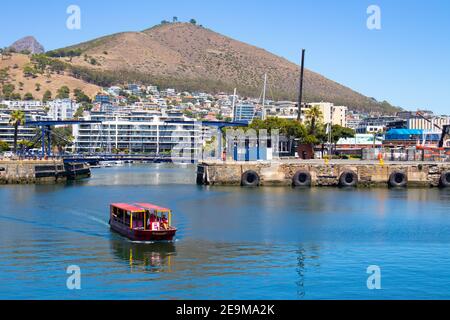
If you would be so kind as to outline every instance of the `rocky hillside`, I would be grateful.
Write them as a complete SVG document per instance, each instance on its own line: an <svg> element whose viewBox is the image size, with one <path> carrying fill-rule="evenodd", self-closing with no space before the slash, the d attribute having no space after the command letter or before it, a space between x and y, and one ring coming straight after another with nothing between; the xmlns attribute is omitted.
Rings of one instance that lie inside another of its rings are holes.
<svg viewBox="0 0 450 320"><path fill-rule="evenodd" d="M31 36L27 36L14 42L9 48L14 50L16 52L27 52L33 54L37 54L44 53L45 51L44 47L33 37Z"/></svg>
<svg viewBox="0 0 450 320"><path fill-rule="evenodd" d="M298 95L299 66L283 58L251 45L237 41L200 26L187 23L167 23L139 32L126 32L100 38L53 52L53 56L72 54L78 55L70 59L71 64L87 70L96 70L117 78L116 81L133 81L171 86L181 89L193 89L231 92L235 86L242 95L258 97L262 89L264 73L268 73L269 81L268 98L296 100ZM376 101L307 69L305 75L305 98L307 102L330 101L340 105L347 105L353 109L392 112L396 110L388 104Z"/></svg>
<svg viewBox="0 0 450 320"><path fill-rule="evenodd" d="M15 53L6 57L2 56L0 60L0 96L4 96L3 89L8 86L13 86L13 92L20 95L22 98L28 93L32 95L34 99L42 99L45 92L49 90L54 98L57 94L59 88L66 86L70 89L72 94L75 89L83 90L91 98L101 91L100 87L72 77L69 72L59 71L61 72L52 72L48 71L44 73L32 72L27 71L33 66L29 55Z"/></svg>

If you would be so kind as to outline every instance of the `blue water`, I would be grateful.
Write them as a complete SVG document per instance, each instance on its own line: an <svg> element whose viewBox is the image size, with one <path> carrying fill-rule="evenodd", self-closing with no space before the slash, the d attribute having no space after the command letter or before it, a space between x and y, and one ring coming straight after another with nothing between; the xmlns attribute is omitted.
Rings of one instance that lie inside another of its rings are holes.
<svg viewBox="0 0 450 320"><path fill-rule="evenodd" d="M450 190L426 189L391 190L382 188L378 189L343 190L334 188L316 189L267 188L249 189L237 187L200 187L195 185L195 170L191 167L174 167L166 165L140 165L127 167L95 169L90 180L64 185L0 186L0 298L5 299L446 299L450 298ZM152 202L174 209L174 223L178 228L177 241L172 244L135 244L111 232L108 226L108 205L112 202L135 202L140 201ZM81 290L68 290L66 268L75 264L81 268ZM369 276L366 271L371 264L381 268L381 290L369 290L366 283Z"/></svg>

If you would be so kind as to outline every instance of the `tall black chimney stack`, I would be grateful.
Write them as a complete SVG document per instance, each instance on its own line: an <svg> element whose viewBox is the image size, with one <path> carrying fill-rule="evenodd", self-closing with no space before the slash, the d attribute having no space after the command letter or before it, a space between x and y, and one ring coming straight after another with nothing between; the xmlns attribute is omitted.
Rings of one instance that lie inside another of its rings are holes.
<svg viewBox="0 0 450 320"><path fill-rule="evenodd" d="M305 53L305 49L302 49L301 69L300 82L299 98L298 103L298 121L302 120L301 119L301 111L303 95L303 87L304 69L304 63Z"/></svg>

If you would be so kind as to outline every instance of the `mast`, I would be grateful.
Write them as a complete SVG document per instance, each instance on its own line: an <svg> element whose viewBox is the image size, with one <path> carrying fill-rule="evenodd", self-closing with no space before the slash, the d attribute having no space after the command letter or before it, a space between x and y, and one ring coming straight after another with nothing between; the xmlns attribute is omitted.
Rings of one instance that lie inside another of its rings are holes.
<svg viewBox="0 0 450 320"><path fill-rule="evenodd" d="M267 73L265 73L264 78L264 86L263 90L262 105L262 120L265 120L266 118L265 103L266 95L267 77Z"/></svg>
<svg viewBox="0 0 450 320"><path fill-rule="evenodd" d="M237 89L235 88L234 90L232 104L232 108L233 122L235 119L235 109L236 97Z"/></svg>
<svg viewBox="0 0 450 320"><path fill-rule="evenodd" d="M303 95L303 87L304 69L304 63L305 53L305 49L302 49L301 67L300 82L299 98L298 103L298 116L297 120L300 121L301 121L301 111Z"/></svg>

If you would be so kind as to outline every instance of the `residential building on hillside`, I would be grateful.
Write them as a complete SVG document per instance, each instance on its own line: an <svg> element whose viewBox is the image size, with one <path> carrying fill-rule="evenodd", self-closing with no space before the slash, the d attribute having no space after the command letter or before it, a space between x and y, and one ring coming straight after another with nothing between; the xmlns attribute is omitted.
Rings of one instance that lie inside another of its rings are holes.
<svg viewBox="0 0 450 320"><path fill-rule="evenodd" d="M14 100L2 100L4 101L0 101L0 105L3 105L7 107L7 109L16 110L28 111L37 110L43 109L44 105L41 101L37 100L23 101L25 100L12 101Z"/></svg>
<svg viewBox="0 0 450 320"><path fill-rule="evenodd" d="M48 113L49 117L53 120L64 120L73 119L73 117L75 113L80 105L74 101L70 99L55 99L57 100L49 101L48 104L49 109Z"/></svg>

